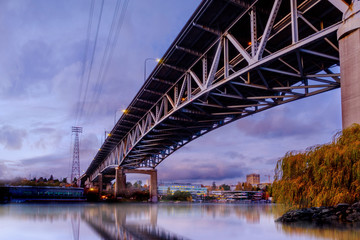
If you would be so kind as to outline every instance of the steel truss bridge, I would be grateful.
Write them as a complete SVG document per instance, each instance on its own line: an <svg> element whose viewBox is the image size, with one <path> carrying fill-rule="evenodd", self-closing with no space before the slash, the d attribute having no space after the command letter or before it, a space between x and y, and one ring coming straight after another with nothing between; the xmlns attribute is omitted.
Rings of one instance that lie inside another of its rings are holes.
<svg viewBox="0 0 360 240"><path fill-rule="evenodd" d="M211 131L234 121L276 106L324 92L340 87L339 52L336 33L341 23L343 15L347 10L352 1L330 0L204 0L198 7L132 101L107 138L86 171L85 176L95 181L99 173L109 174L114 172L114 168L119 166L127 169L144 168L154 168L173 152L195 139Z"/></svg>

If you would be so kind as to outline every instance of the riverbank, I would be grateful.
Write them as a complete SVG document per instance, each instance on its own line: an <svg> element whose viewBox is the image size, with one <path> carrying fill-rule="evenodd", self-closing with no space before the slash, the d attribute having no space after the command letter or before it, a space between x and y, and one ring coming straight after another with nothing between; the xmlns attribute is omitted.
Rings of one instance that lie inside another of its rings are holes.
<svg viewBox="0 0 360 240"><path fill-rule="evenodd" d="M310 222L322 224L322 223L326 224L339 223L360 223L360 201L351 205L343 203L339 204L335 206L327 207L318 207L306 208L288 211L282 216L275 221L277 222L285 223L304 222Z"/></svg>

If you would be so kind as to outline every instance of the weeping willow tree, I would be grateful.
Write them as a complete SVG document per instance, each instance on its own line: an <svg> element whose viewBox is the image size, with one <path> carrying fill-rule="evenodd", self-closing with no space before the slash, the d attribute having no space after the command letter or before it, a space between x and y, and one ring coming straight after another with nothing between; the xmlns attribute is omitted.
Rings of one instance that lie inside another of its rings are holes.
<svg viewBox="0 0 360 240"><path fill-rule="evenodd" d="M344 130L336 135L331 143L312 147L301 153L295 152L289 152L281 159L277 163L275 171L275 180L273 186L273 196L275 201L279 203L284 203L299 207L328 206L335 205L339 203L352 203L360 200L360 125L354 124L353 126Z"/></svg>

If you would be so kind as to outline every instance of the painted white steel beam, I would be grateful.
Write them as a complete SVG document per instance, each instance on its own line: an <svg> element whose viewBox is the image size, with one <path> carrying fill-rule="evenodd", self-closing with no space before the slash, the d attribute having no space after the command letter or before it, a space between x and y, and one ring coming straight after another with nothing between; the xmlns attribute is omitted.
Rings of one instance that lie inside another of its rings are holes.
<svg viewBox="0 0 360 240"><path fill-rule="evenodd" d="M349 6L345 1L341 0L327 0L331 3L338 9L343 13L345 13L349 8Z"/></svg>
<svg viewBox="0 0 360 240"><path fill-rule="evenodd" d="M176 81L165 79L151 78L156 81L172 86L165 94L147 87L144 91L161 97L155 103L146 99L137 98L136 101L151 105L150 109L137 108L147 112L136 122L123 119L122 121L134 124L132 128L114 149L114 153L109 154L93 173L93 178L108 166L116 163L122 166L140 167L138 166L155 167L177 149L208 132L236 120L278 105L339 87L338 79L339 73L313 74L303 73L303 66L294 67L292 62L285 61L286 57L297 55L301 62L301 54L310 54L337 62L339 57L304 48L315 42L322 41L331 42L326 38L337 31L340 23L336 23L324 29L320 30L310 26L316 32L300 39L297 18L305 19L299 12L305 13L320 1L308 0L299 5L296 0L290 0L291 7L288 14L277 22L275 22L282 0L274 0L265 28L261 36L257 36L256 1L235 20L239 22L245 14L250 13L251 45L244 48L240 42L230 30L236 23L230 24L230 27L222 32L193 22L193 26L219 36L203 54L193 50L176 45L176 49L199 58L187 69L161 62L161 66L180 72L181 76ZM291 43L275 52L271 52L266 49L268 41L291 25L292 35ZM275 86L271 86L264 71L282 75L304 85L290 85L285 81ZM346 7L340 1L329 1L336 7L342 9ZM274 62L279 63L282 67L278 69L269 65ZM178 125L177 128L172 127L161 129L168 123ZM166 133L176 130L185 130L174 137L174 133ZM309 84L307 80L313 80L316 84ZM231 105L221 99L231 100ZM257 81L253 82L254 74L255 73ZM221 55L224 61L220 65ZM263 57L264 50L268 55ZM157 146L164 146L163 150ZM152 155L152 151L159 152Z"/></svg>

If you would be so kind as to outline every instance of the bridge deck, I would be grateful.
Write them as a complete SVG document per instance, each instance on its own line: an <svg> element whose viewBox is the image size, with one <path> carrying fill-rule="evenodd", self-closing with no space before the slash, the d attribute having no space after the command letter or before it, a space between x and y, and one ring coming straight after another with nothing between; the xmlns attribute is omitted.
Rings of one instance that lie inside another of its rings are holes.
<svg viewBox="0 0 360 240"><path fill-rule="evenodd" d="M343 13L327 0L297 0L297 6L290 5L291 1L267 0L203 0L158 64L114 127L87 170L85 175L95 177L98 172L112 171L113 167L119 165L126 168L155 167L170 154L192 140L214 129L236 120L281 104L330 90L340 86L339 74L334 67L339 65L339 56L336 32Z"/></svg>

